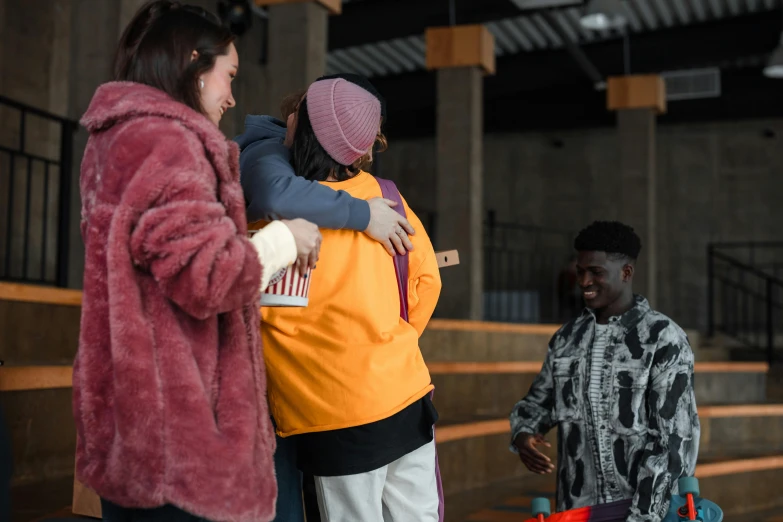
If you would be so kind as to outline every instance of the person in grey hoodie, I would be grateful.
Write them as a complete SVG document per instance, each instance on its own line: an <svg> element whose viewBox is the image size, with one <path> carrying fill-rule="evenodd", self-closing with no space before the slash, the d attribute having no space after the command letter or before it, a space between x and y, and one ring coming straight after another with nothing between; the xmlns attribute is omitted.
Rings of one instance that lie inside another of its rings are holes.
<svg viewBox="0 0 783 522"><path fill-rule="evenodd" d="M380 197L368 201L355 198L343 191L337 191L296 175L290 161L290 148L294 136L296 106L304 92L292 95L296 99L281 111L288 122L266 115L247 115L245 121L245 132L234 139L240 147L240 179L244 194L248 222L301 218L327 229L349 229L363 232L385 246L390 255L401 254L414 249L407 235L416 233L408 221L394 210L395 202ZM305 518L302 501L304 496L308 522L316 522L320 519L310 486L312 481L305 482L303 496L303 478L296 466L296 449L291 440L277 437L277 447L274 457L278 488L275 522L303 522ZM381 117L385 121L386 111L384 100L366 78L350 73L319 78L315 81L339 77L356 84L375 95L381 103ZM302 269L315 266L315 259L301 259L298 266Z"/></svg>

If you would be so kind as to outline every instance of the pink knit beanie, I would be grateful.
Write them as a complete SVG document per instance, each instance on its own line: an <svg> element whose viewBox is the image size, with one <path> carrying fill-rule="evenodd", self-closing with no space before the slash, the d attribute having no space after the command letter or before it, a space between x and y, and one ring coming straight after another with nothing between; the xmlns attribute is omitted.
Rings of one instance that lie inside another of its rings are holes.
<svg viewBox="0 0 783 522"><path fill-rule="evenodd" d="M370 150L380 129L381 106L377 98L364 89L348 81L339 78L317 81L310 85L306 98L310 122L319 143L334 160L343 165L350 165L363 156Z"/></svg>

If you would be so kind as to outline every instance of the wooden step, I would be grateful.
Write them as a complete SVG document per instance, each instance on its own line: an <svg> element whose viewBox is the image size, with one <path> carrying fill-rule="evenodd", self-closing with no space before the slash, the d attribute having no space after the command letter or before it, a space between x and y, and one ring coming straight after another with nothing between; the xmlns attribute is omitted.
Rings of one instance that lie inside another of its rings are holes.
<svg viewBox="0 0 783 522"><path fill-rule="evenodd" d="M708 497L719 502L735 502L732 492L725 490L731 482L725 475L739 475L738 480L770 480L783 474L783 404L763 405L750 404L712 406L700 408L700 419L702 426L702 438L697 476L702 481L702 489ZM526 489L545 493L554 485L554 476L538 476L527 471L516 456L509 451L510 431L508 418L468 418L453 424L439 423L436 434L446 493L456 498L481 489L490 499L493 485L519 479L527 481ZM494 504L488 500L484 504L473 502L472 518L448 518L448 520L501 520L508 512L523 513L525 508L521 499L530 496L520 489L503 501L502 514L498 514ZM778 504L766 502L764 495L750 495L750 509L764 509ZM554 461L557 431L553 430L547 437L554 447L541 449ZM736 512L745 508L735 507Z"/></svg>
<svg viewBox="0 0 783 522"><path fill-rule="evenodd" d="M57 289L31 290L26 285L11 285L0 283L0 359L11 365L71 364L77 351L81 315L80 300L80 293L75 294L71 291ZM21 286L24 290L15 290Z"/></svg>
<svg viewBox="0 0 783 522"><path fill-rule="evenodd" d="M479 416L489 416L502 417L507 416L514 404L526 395L541 366L541 362L525 361L485 362L455 362L429 361L428 365L436 390L434 399L442 419L447 422ZM725 404L746 404L761 403L765 402L768 366L763 363L705 362L696 364L694 383L698 405Z"/></svg>
<svg viewBox="0 0 783 522"><path fill-rule="evenodd" d="M779 495L779 486L776 482L783 479L783 455L773 455L744 459L729 459L698 465L695 474L699 479L701 492L703 496L717 503L725 511L727 522L738 522L742 520L773 522L782 514L783 496ZM525 502L534 496L553 497L546 483L541 481L539 486L533 482L533 488L523 486L525 478L520 478L493 485L483 489L486 500L481 507L469 514L458 511L449 517L448 496L446 508L448 522L482 522L523 521L530 516L530 504ZM499 493L491 493L493 489L505 493L506 497L501 499ZM461 496L470 497L472 492L463 492ZM511 489L517 489L516 493L508 494ZM768 514L763 516L755 515L761 512Z"/></svg>
<svg viewBox="0 0 783 522"><path fill-rule="evenodd" d="M477 361L539 361L544 359L550 339L561 325L519 324L473 321L432 319L420 340L420 346L425 360L462 362ZM686 330L696 360L705 362L729 360L729 349L715 344L702 346L703 336L696 330Z"/></svg>
<svg viewBox="0 0 783 522"><path fill-rule="evenodd" d="M747 522L750 520L756 522L783 522L783 508L774 508L772 509L767 509L739 515L728 516L724 518L724 522Z"/></svg>
<svg viewBox="0 0 783 522"><path fill-rule="evenodd" d="M438 436L462 440L457 445L464 449L451 451L480 451L489 455L475 476L453 479L456 488L474 487L489 480L496 471L504 478L513 477L521 471L516 462L507 460L508 430L506 419L513 404L526 393L541 363L518 361L509 363L430 363L436 388L435 399L444 427L437 430ZM15 450L26 457L17 461L17 475L25 479L39 479L72 471L73 448L75 443L73 421L71 414L70 367L3 367L0 371L0 400L6 414ZM703 445L705 454L725 455L724 446L732 446L738 455L751 453L757 444L771 448L780 448L783 440L783 425L769 414L758 414L737 423L730 418L739 414L735 411L705 425ZM696 386L712 373L738 379L736 386L748 388L747 375L764 370L765 365L699 363L697 367ZM481 436L491 433L497 438L491 442L479 440L466 441L465 433ZM479 426L466 421L480 419L486 423ZM708 404L700 400L699 405L703 415ZM765 406L767 413L778 406ZM445 426L460 421L460 427ZM712 412L729 411L716 409Z"/></svg>
<svg viewBox="0 0 783 522"><path fill-rule="evenodd" d="M700 457L704 459L723 459L757 455L761 447L767 452L783 454L783 404L748 404L746 405L724 405L699 407L699 413L701 428ZM456 440L505 434L509 443L510 429L508 418L504 416L499 418L466 418L454 423L439 423L436 432L438 444ZM555 431L548 438L555 440Z"/></svg>
<svg viewBox="0 0 783 522"><path fill-rule="evenodd" d="M729 459L698 465L695 474L700 480L700 488L703 496L712 500L722 507L726 515L740 515L759 510L783 507L783 497L780 493L779 482L783 480L783 455L770 455L740 459Z"/></svg>
<svg viewBox="0 0 783 522"><path fill-rule="evenodd" d="M758 454L760 450L771 453L783 453L783 404L749 404L743 405L699 406L701 429L700 455L706 458L736 458Z"/></svg>
<svg viewBox="0 0 783 522"><path fill-rule="evenodd" d="M550 339L560 326L556 325L524 325L467 321L435 320L430 321L420 340L420 347L425 360L462 362L477 361L539 361L544 359Z"/></svg>

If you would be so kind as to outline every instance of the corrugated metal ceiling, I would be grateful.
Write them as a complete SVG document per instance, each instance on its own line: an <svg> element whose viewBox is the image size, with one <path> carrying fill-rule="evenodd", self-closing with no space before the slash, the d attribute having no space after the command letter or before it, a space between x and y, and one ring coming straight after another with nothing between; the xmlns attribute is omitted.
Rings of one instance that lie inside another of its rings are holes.
<svg viewBox="0 0 783 522"><path fill-rule="evenodd" d="M678 26L685 26L706 21L781 8L780 0L626 0L631 34L658 30ZM327 73L332 74L338 72L354 72L370 77L378 77L404 73L425 68L425 43L423 34L330 51L327 57ZM490 22L486 24L495 37L497 56L548 49L556 49L565 45L561 38L539 12ZM593 31L582 28L579 22L582 10L579 6L552 10L553 17L571 41L582 44L621 37L618 31Z"/></svg>

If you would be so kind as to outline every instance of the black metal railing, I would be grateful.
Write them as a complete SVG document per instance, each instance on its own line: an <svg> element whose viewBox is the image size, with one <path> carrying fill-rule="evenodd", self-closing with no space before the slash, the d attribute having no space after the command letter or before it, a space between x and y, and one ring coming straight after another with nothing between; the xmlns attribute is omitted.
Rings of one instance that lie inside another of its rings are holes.
<svg viewBox="0 0 783 522"><path fill-rule="evenodd" d="M70 199L73 142L73 134L77 127L75 122L4 97L0 96L0 196L4 212L0 212L0 280L61 286L66 286L68 270Z"/></svg>
<svg viewBox="0 0 783 522"><path fill-rule="evenodd" d="M581 298L577 289L572 242L574 236L567 232L539 227L495 222L491 214L484 226L484 314L486 320L508 322L543 323L558 323L568 320L581 310Z"/></svg>
<svg viewBox="0 0 783 522"><path fill-rule="evenodd" d="M732 337L750 349L764 351L767 361L772 365L777 350L781 348L780 332L783 325L783 280L779 276L783 271L783 243L715 243L708 245L708 334L712 336L719 332Z"/></svg>

